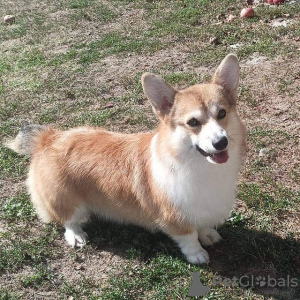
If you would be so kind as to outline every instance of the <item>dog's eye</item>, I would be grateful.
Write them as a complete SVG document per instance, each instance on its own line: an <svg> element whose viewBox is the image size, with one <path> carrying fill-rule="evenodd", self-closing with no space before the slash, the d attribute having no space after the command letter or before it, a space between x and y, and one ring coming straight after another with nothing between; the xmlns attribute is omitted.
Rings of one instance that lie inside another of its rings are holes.
<svg viewBox="0 0 300 300"><path fill-rule="evenodd" d="M218 113L217 117L218 119L222 119L225 118L226 114L226 110L224 109L220 109L220 111Z"/></svg>
<svg viewBox="0 0 300 300"><path fill-rule="evenodd" d="M197 119L193 118L191 119L186 123L190 126L193 127L195 127L200 125L200 123Z"/></svg>

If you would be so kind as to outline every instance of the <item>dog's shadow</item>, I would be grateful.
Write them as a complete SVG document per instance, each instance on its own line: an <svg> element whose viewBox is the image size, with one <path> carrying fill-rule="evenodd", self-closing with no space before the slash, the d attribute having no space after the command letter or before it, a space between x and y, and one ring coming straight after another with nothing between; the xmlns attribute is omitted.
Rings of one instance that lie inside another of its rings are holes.
<svg viewBox="0 0 300 300"><path fill-rule="evenodd" d="M234 226L225 224L217 230L224 237L221 242L211 247L206 248L209 253L211 260L211 264L207 267L199 265L199 269L206 268L221 278L234 278L243 279L239 285L246 289L254 290L258 294L275 299L289 299L293 300L300 299L300 240L293 238L283 238L267 232L249 229L242 225ZM154 257L161 254L178 258L188 264L178 248L172 240L160 232L152 233L139 227L128 225L121 225L100 220L95 217L83 228L88 233L91 246L100 251L105 250L125 258L129 258L132 254L132 250L139 254L139 259L148 262Z"/></svg>

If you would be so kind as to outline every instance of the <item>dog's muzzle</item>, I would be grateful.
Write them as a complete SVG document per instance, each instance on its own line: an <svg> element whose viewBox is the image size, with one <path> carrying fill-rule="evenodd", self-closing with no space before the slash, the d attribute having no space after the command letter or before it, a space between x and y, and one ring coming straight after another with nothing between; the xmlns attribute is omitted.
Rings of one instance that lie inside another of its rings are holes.
<svg viewBox="0 0 300 300"><path fill-rule="evenodd" d="M209 153L206 152L201 148L197 145L196 146L197 151L199 151L202 155L206 157L209 156Z"/></svg>
<svg viewBox="0 0 300 300"><path fill-rule="evenodd" d="M201 148L197 145L195 146L196 150L213 162L219 164L226 163L229 157L228 152L227 150L224 150L217 153L208 153Z"/></svg>

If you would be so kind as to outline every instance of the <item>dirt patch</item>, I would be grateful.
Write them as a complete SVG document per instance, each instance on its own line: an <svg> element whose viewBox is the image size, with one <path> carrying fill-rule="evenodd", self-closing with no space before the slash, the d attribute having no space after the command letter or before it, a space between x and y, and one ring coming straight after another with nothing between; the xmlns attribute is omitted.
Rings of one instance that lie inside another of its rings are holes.
<svg viewBox="0 0 300 300"><path fill-rule="evenodd" d="M300 67L300 63L279 57L272 60L262 60L253 65L249 66L247 62L242 64L242 75L241 84L246 85L249 90L249 97L253 97L254 101L251 107L240 102L240 108L247 121L248 132L252 133L258 128L263 131L254 138L254 143L259 144L259 140L266 142L257 148L253 145L252 149L258 149L247 153L247 159L249 162L259 158L259 149L266 148L267 153L264 162L268 164L274 178L281 184L296 190L300 189L298 183L291 175L292 170L297 170L300 164L299 133L300 121L298 117L300 108L297 91L299 79L297 77L298 71ZM263 136L267 132L271 136L267 139ZM247 99L242 100L247 102Z"/></svg>
<svg viewBox="0 0 300 300"><path fill-rule="evenodd" d="M211 72L209 68L200 66L195 68L189 60L189 54L188 50L181 46L175 46L171 48L159 51L150 56L140 55L126 55L125 57L118 55L112 55L103 59L98 63L91 64L87 73L89 74L86 79L91 82L94 82L95 86L99 86L105 84L108 88L110 94L103 94L103 98L116 97L120 97L126 93L126 87L120 82L125 78L134 78L139 74L146 72L153 72L162 77L169 72L189 72L199 74L199 77L203 77Z"/></svg>
<svg viewBox="0 0 300 300"><path fill-rule="evenodd" d="M0 179L0 186L1 194L0 199L5 199L3 198L11 197L14 195L16 195L22 192L25 192L26 190L24 181L17 182L13 182L10 180L8 180Z"/></svg>

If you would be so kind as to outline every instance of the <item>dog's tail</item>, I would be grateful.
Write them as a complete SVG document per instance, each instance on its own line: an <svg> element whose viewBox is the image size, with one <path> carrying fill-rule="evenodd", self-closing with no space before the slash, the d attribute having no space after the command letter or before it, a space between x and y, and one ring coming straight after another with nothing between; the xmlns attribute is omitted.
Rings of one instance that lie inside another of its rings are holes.
<svg viewBox="0 0 300 300"><path fill-rule="evenodd" d="M19 154L25 154L30 155L39 148L43 148L49 139L49 137L53 135L54 131L52 128L35 124L31 124L33 125L28 125L22 128L19 132L14 140L8 141L4 145Z"/></svg>

